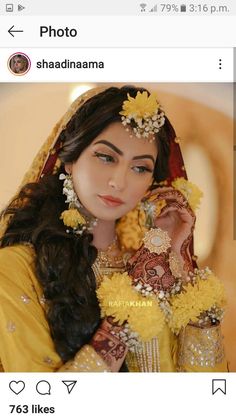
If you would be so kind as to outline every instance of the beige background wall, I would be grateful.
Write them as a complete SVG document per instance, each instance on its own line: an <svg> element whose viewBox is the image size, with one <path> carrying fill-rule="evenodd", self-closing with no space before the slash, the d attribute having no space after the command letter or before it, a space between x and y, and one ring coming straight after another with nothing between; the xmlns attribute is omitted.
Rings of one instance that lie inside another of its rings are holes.
<svg viewBox="0 0 236 419"><path fill-rule="evenodd" d="M202 205L197 215L198 219L195 238L196 252L200 257L198 262L202 266L208 264L225 283L228 296L228 306L223 327L226 349L231 371L236 371L236 243L233 239L233 123L232 115L233 97L233 84L188 84L169 84L145 84L149 89L157 91L159 99L181 139L181 143L189 178L200 186L204 193ZM3 207L14 193L37 151L57 121L66 110L71 101L71 96L76 88L81 88L80 84L48 84L0 84L0 207Z"/></svg>

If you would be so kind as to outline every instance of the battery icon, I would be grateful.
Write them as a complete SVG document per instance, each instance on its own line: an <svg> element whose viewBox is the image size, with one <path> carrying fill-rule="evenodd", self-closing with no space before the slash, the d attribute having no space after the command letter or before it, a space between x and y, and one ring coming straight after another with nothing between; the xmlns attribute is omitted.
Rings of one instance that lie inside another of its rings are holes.
<svg viewBox="0 0 236 419"><path fill-rule="evenodd" d="M186 12L186 5L182 4L180 7L180 11L182 12Z"/></svg>

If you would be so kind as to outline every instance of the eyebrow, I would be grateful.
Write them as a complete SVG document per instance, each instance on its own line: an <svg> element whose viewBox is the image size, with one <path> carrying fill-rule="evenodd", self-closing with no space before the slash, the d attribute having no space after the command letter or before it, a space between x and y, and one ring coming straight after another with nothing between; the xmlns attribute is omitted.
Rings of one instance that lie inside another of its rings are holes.
<svg viewBox="0 0 236 419"><path fill-rule="evenodd" d="M104 144L111 148L114 151L118 154L122 156L123 156L123 152L113 144L106 140L101 140L95 143L96 144ZM133 160L144 159L150 159L153 163L155 166L155 161L152 155L147 154L143 154L145 155L135 156L134 155Z"/></svg>

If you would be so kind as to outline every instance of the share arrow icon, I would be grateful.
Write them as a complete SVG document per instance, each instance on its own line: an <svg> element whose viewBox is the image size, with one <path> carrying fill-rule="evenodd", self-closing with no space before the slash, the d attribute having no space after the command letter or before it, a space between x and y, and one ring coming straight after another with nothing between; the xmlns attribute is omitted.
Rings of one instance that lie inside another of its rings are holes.
<svg viewBox="0 0 236 419"><path fill-rule="evenodd" d="M62 379L62 381L65 385L67 388L68 394L70 394L75 386L77 382L77 380L67 380L63 381Z"/></svg>

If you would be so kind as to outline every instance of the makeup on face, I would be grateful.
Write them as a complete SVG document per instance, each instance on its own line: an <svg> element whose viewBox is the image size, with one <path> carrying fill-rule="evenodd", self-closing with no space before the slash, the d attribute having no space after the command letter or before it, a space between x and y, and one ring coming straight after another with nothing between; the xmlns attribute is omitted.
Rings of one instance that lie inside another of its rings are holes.
<svg viewBox="0 0 236 419"><path fill-rule="evenodd" d="M135 207L145 195L152 181L154 168L157 155L157 144L148 142L144 139L130 138L130 134L126 131L120 122L115 122L108 125L81 154L77 160L72 165L72 174L74 187L81 203L92 215L99 219L109 221L114 221L122 217Z"/></svg>
<svg viewBox="0 0 236 419"><path fill-rule="evenodd" d="M104 150L104 154L102 152L94 151L95 155L105 162L109 163L108 162L112 163L114 157L119 156L124 157L125 155L123 151L121 150L115 145L109 141L104 139L102 139L94 143L94 146L101 144L101 145L105 145L104 149L102 147L100 151ZM149 154L143 154L141 155L137 155L132 157L131 162L135 162L137 164L137 168L140 168L140 171L136 171L139 173L144 173L145 171L151 173L153 172L155 165L155 159L153 155ZM138 162L140 162L139 166ZM110 154L105 154L108 153Z"/></svg>

